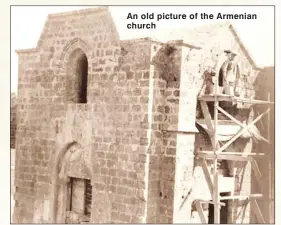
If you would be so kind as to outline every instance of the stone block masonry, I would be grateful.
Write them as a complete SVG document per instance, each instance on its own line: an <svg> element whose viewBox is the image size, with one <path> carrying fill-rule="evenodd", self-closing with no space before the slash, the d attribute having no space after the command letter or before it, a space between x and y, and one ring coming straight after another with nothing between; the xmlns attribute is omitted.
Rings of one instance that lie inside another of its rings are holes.
<svg viewBox="0 0 281 225"><path fill-rule="evenodd" d="M15 205L13 222L18 223L78 223L86 222L95 223L179 223L200 222L199 218L191 204L198 196L193 192L198 174L194 172L196 167L194 152L197 147L204 147L195 126L196 118L197 95L203 84L202 74L207 68L206 59L210 59L215 67L223 55L224 49L235 48L240 55L243 63L242 71L251 65L230 30L224 31L227 37L215 36L216 42L205 43L204 47L192 46L180 41L172 41L166 44L154 41L148 38L120 41L114 23L107 8L92 9L49 15L36 48L28 50L19 50L19 78L17 106L17 126L15 176Z"/></svg>
<svg viewBox="0 0 281 225"><path fill-rule="evenodd" d="M11 93L11 113L10 130L10 136L11 142L10 144L11 148L15 148L16 132L16 127L17 125L16 120L17 108L16 95L15 93Z"/></svg>

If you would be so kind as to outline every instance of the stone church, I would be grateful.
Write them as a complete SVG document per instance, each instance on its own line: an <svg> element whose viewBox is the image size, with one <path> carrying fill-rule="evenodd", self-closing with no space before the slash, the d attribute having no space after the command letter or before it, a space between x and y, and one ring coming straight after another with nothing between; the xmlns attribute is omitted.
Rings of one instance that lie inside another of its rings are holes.
<svg viewBox="0 0 281 225"><path fill-rule="evenodd" d="M237 64L240 72L239 83L244 98L255 98L254 82L261 69L256 66L231 24L218 24L201 27L193 30L181 30L179 36L163 42L148 38L121 41L108 8L96 8L49 15L37 45L34 49L18 50L19 66L15 176L15 204L13 222L18 223L201 223L200 216L194 204L194 200L199 199L210 200L208 189L201 167L196 163L195 151L199 148L210 149L210 141L203 128L197 123L198 111L197 98L204 82L204 72L210 70L218 74L227 57L225 51L235 52ZM242 173L239 169L242 165L226 165L220 162L221 182L225 182L222 193L235 193L238 189L244 193L252 193L251 170L246 166ZM221 211L222 223L247 223L254 222L247 202L228 201ZM252 138L238 138L231 148L249 151L254 151L255 145ZM203 210L210 223L212 219L212 204L204 204ZM241 113L248 110L247 104L237 106ZM176 31L170 34L176 35Z"/></svg>

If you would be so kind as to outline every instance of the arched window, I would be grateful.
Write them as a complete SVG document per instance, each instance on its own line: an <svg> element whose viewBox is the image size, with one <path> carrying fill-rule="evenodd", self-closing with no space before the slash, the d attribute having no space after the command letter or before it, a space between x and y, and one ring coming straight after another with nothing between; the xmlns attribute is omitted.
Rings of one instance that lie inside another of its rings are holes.
<svg viewBox="0 0 281 225"><path fill-rule="evenodd" d="M68 61L67 76L67 86L66 84L67 98L68 102L79 103L87 103L87 95L88 73L88 62L86 54L79 48L78 48L71 53Z"/></svg>

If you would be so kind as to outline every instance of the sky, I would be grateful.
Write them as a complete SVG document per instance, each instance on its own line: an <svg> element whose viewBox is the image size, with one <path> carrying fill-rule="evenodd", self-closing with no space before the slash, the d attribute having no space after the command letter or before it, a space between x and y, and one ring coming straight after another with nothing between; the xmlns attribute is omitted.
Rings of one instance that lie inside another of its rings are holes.
<svg viewBox="0 0 281 225"><path fill-rule="evenodd" d="M160 14L167 13L184 14L188 15L198 13L206 13L215 15L218 13L232 14L236 13L241 14L247 13L252 14L257 14L257 20L234 20L230 21L236 30L239 36L252 58L259 67L271 66L274 65L274 8L266 6L237 6L233 7L227 6L110 6L109 8L119 34L121 40L128 39L153 36L154 30L133 30L127 29L127 24L132 21L127 19L129 13L134 13L140 15L144 13L149 13ZM65 12L69 11L96 7L94 6L13 6L11 9L11 92L17 92L18 66L18 57L14 50L21 49L35 48L47 18L48 14L55 13ZM185 19L187 20L169 20L153 21L156 25L157 32L163 29L168 30L171 28L192 28L197 26L221 22L225 21L219 20ZM133 21L136 23L149 23L152 21L139 19Z"/></svg>

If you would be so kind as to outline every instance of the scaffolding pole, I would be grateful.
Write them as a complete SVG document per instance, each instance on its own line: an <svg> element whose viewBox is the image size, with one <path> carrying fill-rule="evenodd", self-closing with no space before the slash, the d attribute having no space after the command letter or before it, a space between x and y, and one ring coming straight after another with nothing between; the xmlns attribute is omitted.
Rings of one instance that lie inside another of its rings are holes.
<svg viewBox="0 0 281 225"><path fill-rule="evenodd" d="M273 205L274 194L273 194L274 192L272 182L273 184L272 180L274 176L272 166L272 157L273 153L270 151L272 151L271 138L271 134L270 136L271 130L271 125L270 127L271 120L270 113L268 113L267 122L268 126L267 127L267 132L268 134L267 139L269 140L269 144L270 154L268 155L269 159L269 164L268 162L269 170L269 191L268 195L269 201L269 221L270 223L274 223L274 203ZM268 94L268 101L270 101L271 100L270 91Z"/></svg>
<svg viewBox="0 0 281 225"><path fill-rule="evenodd" d="M223 160L242 161L248 161L252 162L254 172L257 178L261 177L261 175L257 164L255 160L256 157L264 156L264 153L223 152L230 144L243 135L243 133L253 126L257 121L261 120L264 115L268 114L268 134L267 139L258 134L255 133L260 139L270 144L270 108L260 115L256 117L253 121L248 124L243 124L220 107L219 106L219 101L231 101L235 102L240 101L252 104L260 104L269 105L274 104L274 102L270 102L270 94L267 101L262 100L248 99L224 95L218 92L218 77L214 76L214 94L198 96L201 106L205 122L207 126L206 130L211 140L213 151L207 151L201 150L196 153L199 160L202 162L201 165L203 169L212 198L212 204L214 204L214 224L220 224L220 209L222 205L221 199L254 199L250 202L253 206L253 210L261 224L265 221L256 199L263 199L264 197L261 193L251 194L244 196L239 195L220 197L219 179L218 164L218 160L225 159ZM241 129L228 141L224 144L220 145L218 137L218 112L220 111L225 114L232 121L241 126ZM272 173L271 156L270 158L269 169L270 173L269 180L270 184L269 185L270 189L269 193L270 201L270 222L272 222L271 216L272 212L272 203L273 193L271 181L272 177ZM212 121L211 115L206 103L209 101L214 101L214 120ZM199 199L196 205L198 209L202 223L206 223L206 219L204 217L200 201ZM211 160L213 163L213 175L208 171L206 160ZM210 179L213 176L213 181Z"/></svg>
<svg viewBox="0 0 281 225"><path fill-rule="evenodd" d="M213 196L214 206L214 223L219 224L220 222L220 201L219 197L220 197L219 193L218 180L218 170L217 166L218 166L217 150L218 145L217 144L217 134L218 114L218 100L217 96L218 92L218 78L216 75L215 84L215 90L214 118L214 134L213 132L214 138L214 144L213 149L214 147L214 153L215 157L213 161L213 166L214 166L213 170L214 182Z"/></svg>

